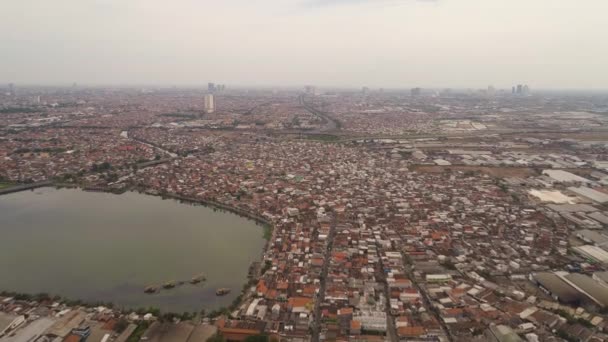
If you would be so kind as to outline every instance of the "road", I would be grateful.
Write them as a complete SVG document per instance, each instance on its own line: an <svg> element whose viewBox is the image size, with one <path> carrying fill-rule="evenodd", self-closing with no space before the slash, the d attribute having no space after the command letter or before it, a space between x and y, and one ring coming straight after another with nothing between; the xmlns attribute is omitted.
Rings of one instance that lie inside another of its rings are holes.
<svg viewBox="0 0 608 342"><path fill-rule="evenodd" d="M333 118L326 113L322 112L306 102L304 99L304 95L300 95L299 100L300 104L308 111L312 114L320 118L324 121L325 125L320 129L309 132L310 133L322 133L330 131L334 131L338 129L338 122Z"/></svg>
<svg viewBox="0 0 608 342"><path fill-rule="evenodd" d="M324 261L320 278L320 285L313 311L313 316L314 320L312 324L312 333L311 342L319 342L320 338L321 320L321 315L320 304L325 301L326 281L330 262L331 252L333 248L333 242L335 235L337 219L334 215L332 219L328 236L326 249L324 255Z"/></svg>
<svg viewBox="0 0 608 342"><path fill-rule="evenodd" d="M427 311L428 312L433 314L439 323L442 329L444 334L449 342L452 342L453 340L448 328L443 320L437 314L426 292L422 290L420 286L417 282L412 270L412 265L407 261L408 259L404 252L402 250L401 252L407 276L411 281L414 288L420 293ZM406 242L402 240L404 245Z"/></svg>
<svg viewBox="0 0 608 342"><path fill-rule="evenodd" d="M395 322L393 315L391 314L390 297L390 293L388 284L386 279L386 275L383 271L382 276L382 279L384 290L387 320L387 336L391 342L398 342L399 339ZM380 266L382 270L386 269L382 261L382 256L379 249L377 251L377 255L380 261Z"/></svg>
<svg viewBox="0 0 608 342"><path fill-rule="evenodd" d="M136 138L131 135L127 130L125 134L125 132L121 133L121 134L124 138L132 140L150 147L167 155L172 158L174 158L178 157L178 155L157 145L155 145L141 139Z"/></svg>

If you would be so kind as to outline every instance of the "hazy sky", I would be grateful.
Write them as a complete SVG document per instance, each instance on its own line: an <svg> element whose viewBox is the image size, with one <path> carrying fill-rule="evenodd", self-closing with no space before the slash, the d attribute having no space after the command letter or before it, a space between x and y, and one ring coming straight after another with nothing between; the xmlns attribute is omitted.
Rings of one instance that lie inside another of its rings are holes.
<svg viewBox="0 0 608 342"><path fill-rule="evenodd" d="M608 0L214 0L0 0L0 82L51 84L139 84L198 85L211 81L233 85L292 85L396 87L485 87L491 84L502 88L517 83L528 83L533 88L608 88Z"/></svg>

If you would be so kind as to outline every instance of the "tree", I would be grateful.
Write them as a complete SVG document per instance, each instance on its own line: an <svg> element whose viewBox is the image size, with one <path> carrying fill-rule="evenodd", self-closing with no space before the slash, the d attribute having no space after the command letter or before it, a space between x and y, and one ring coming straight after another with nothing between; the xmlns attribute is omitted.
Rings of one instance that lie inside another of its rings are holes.
<svg viewBox="0 0 608 342"><path fill-rule="evenodd" d="M206 342L224 342L226 341L224 337L220 334L218 333L213 336L209 338L208 338Z"/></svg>
<svg viewBox="0 0 608 342"><path fill-rule="evenodd" d="M124 317L121 317L114 326L114 331L120 334L121 333L128 327L129 323Z"/></svg>
<svg viewBox="0 0 608 342"><path fill-rule="evenodd" d="M245 340L245 342L269 342L269 336L264 334L258 334L260 335L255 335L247 337Z"/></svg>

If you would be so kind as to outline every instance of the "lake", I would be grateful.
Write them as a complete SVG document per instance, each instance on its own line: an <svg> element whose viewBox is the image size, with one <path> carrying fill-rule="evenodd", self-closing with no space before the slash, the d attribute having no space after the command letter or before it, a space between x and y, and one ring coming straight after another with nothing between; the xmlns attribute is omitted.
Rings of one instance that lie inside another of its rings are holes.
<svg viewBox="0 0 608 342"><path fill-rule="evenodd" d="M254 222L231 213L216 211L208 207L187 204L132 192L119 195L68 189L42 188L0 196L0 290L34 294L43 292L68 298L96 302L113 302L115 306L129 308L154 307L173 312L211 310L230 305L247 281L247 274L251 262L260 260L264 245L263 228ZM144 288L149 285L161 285L170 281L189 280L203 272L208 280L194 286L188 283L170 290L162 290L156 294L144 294ZM214 292L223 286L233 290L228 296L217 297Z"/></svg>

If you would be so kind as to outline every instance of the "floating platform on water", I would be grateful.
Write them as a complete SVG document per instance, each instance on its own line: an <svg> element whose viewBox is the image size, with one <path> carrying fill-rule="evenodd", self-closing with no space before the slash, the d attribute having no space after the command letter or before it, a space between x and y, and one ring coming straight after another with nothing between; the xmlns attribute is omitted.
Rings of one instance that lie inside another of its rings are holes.
<svg viewBox="0 0 608 342"><path fill-rule="evenodd" d="M182 281L184 280L176 281L172 280L165 283L161 286L153 285L147 286L143 289L145 293L153 294L159 292L160 289L167 289L167 290L175 288L175 287L183 285L187 283L193 284L197 284L206 281L206 276L202 273L193 277L188 281Z"/></svg>
<svg viewBox="0 0 608 342"><path fill-rule="evenodd" d="M197 284L201 282L206 281L206 278L204 274L199 274L199 275L192 277L192 279L190 281L191 284Z"/></svg>
<svg viewBox="0 0 608 342"><path fill-rule="evenodd" d="M171 289L173 288L178 284L174 281L170 281L168 282L164 284L163 283L163 288L166 289Z"/></svg>
<svg viewBox="0 0 608 342"><path fill-rule="evenodd" d="M228 288L220 288L216 290L216 295L219 296L223 296L229 294L231 290Z"/></svg>
<svg viewBox="0 0 608 342"><path fill-rule="evenodd" d="M145 286L144 291L145 293L152 294L157 293L159 291L159 287L155 285L151 285L146 287Z"/></svg>

